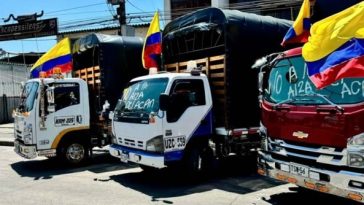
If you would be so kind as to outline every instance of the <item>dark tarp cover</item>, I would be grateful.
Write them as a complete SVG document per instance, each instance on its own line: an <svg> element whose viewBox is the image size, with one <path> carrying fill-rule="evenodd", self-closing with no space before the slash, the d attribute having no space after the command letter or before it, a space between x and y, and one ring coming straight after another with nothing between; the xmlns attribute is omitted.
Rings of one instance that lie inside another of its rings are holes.
<svg viewBox="0 0 364 205"><path fill-rule="evenodd" d="M89 86L90 94L90 109L94 111L91 117L97 117L98 112L102 111L102 106L107 99L110 104L110 109L113 110L118 100L121 96L123 89L130 80L135 77L147 74L148 72L143 68L141 60L141 55L143 44L143 39L139 37L127 37L99 34L91 34L78 39L73 46L73 58L74 70L98 66L100 67L100 84L93 89Z"/></svg>
<svg viewBox="0 0 364 205"><path fill-rule="evenodd" d="M223 113L215 113L215 119L218 126L224 126L229 129L241 127L259 126L260 114L258 99L257 80L257 71L250 69L255 60L267 54L283 50L280 44L284 36L293 22L268 16L262 16L250 13L246 13L235 10L223 10L216 8L205 8L178 18L168 24L163 31L163 52L164 62L168 64L178 62L203 58L212 56L225 54L225 101L224 105L225 109Z"/></svg>

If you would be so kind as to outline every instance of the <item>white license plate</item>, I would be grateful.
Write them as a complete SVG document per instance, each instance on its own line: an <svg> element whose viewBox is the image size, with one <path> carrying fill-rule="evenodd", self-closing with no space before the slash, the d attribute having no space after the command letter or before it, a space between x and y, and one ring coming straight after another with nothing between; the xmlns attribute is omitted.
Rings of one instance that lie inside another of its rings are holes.
<svg viewBox="0 0 364 205"><path fill-rule="evenodd" d="M295 164L290 164L290 171L291 173L299 176L308 177L309 173L309 168L307 167Z"/></svg>
<svg viewBox="0 0 364 205"><path fill-rule="evenodd" d="M184 148L186 144L186 137L184 136L177 136L173 137L169 137L164 139L164 145L165 151L180 150Z"/></svg>
<svg viewBox="0 0 364 205"><path fill-rule="evenodd" d="M125 151L120 151L120 160L125 163L127 163L129 159L129 153Z"/></svg>

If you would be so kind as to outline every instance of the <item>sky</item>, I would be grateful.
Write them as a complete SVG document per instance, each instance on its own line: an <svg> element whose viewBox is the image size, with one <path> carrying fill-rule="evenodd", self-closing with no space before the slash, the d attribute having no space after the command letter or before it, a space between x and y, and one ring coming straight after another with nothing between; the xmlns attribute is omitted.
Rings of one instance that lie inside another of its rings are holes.
<svg viewBox="0 0 364 205"><path fill-rule="evenodd" d="M0 10L0 25L18 23L11 20L9 23L4 23L4 19L8 18L11 13L15 16L39 13L43 10L45 14L38 20L52 18L58 18L58 25L59 31L70 30L76 30L78 27L69 27L75 24L86 23L93 21L104 21L112 19L112 15L116 13L116 6L107 5L107 0L25 0L12 0L1 3ZM5 41L0 41L0 49L12 53L35 52L45 52L56 44L56 36L47 36L47 37ZM153 13L157 10L163 11L163 0L126 0L126 15L143 15L146 11L149 14ZM131 23L149 23L150 19L141 19L133 19ZM111 24L110 20L107 22L103 22L103 25Z"/></svg>

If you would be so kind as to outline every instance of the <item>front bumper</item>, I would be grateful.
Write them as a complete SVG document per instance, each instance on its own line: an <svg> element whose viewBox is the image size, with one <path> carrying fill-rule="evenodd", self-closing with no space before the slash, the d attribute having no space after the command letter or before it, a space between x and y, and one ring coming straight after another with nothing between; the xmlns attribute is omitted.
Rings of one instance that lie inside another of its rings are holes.
<svg viewBox="0 0 364 205"><path fill-rule="evenodd" d="M119 145L113 144L109 146L109 151L111 155L118 158L123 162L131 162L157 168L162 168L166 167L164 161L164 155L162 154L147 152L142 150L138 150Z"/></svg>
<svg viewBox="0 0 364 205"><path fill-rule="evenodd" d="M312 168L302 164L293 163L285 161L281 161L273 158L269 153L259 151L258 156L258 173L262 175L277 179L283 181L295 184L299 186L314 190L339 196L351 199L359 202L364 203L364 174L355 172L347 171L342 170L337 172L322 169ZM308 172L305 176L301 176L290 172L294 172L291 165L295 167L298 166L304 167Z"/></svg>
<svg viewBox="0 0 364 205"><path fill-rule="evenodd" d="M14 151L19 155L22 157L29 159L32 159L37 157L36 146L34 145L25 145L17 140L15 140L14 143Z"/></svg>

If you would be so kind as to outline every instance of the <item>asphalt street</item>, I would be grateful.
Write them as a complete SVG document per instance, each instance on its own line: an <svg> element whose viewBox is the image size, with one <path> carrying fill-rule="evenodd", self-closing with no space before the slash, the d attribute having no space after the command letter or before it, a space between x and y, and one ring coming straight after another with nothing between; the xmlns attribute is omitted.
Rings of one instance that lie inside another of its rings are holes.
<svg viewBox="0 0 364 205"><path fill-rule="evenodd" d="M182 173L177 173L173 170L166 169L151 173L145 173L136 165L122 163L108 154L107 148L95 150L93 158L84 167L74 168L67 167L55 160L42 157L31 160L24 159L13 152L13 124L2 124L0 128L0 191L1 197L0 204L138 204L227 204L255 204L260 205L275 204L284 205L317 203L324 200L328 204L335 205L354 204L353 202L342 198L301 189L293 185L283 183L257 175L255 168L255 159L241 158L232 158L222 162L219 169L209 176L202 179L192 179L184 178Z"/></svg>
<svg viewBox="0 0 364 205"><path fill-rule="evenodd" d="M255 173L254 166L248 165L244 159L230 159L221 164L222 168L211 176L200 180L191 180L181 177L181 173L176 173L169 170L162 170L152 173L146 173L136 166L123 164L109 155L106 149L97 150L88 165L78 168L66 168L57 161L41 157L33 160L26 160L15 154L11 146L0 146L0 193L1 197L0 204L126 204L130 205L135 204L217 204L226 205L230 204L237 205L254 204L258 205L277 204L281 205L304 204L316 204L321 203L333 205L342 205L353 204L352 202L342 198L299 189L293 185L285 184L259 176Z"/></svg>

